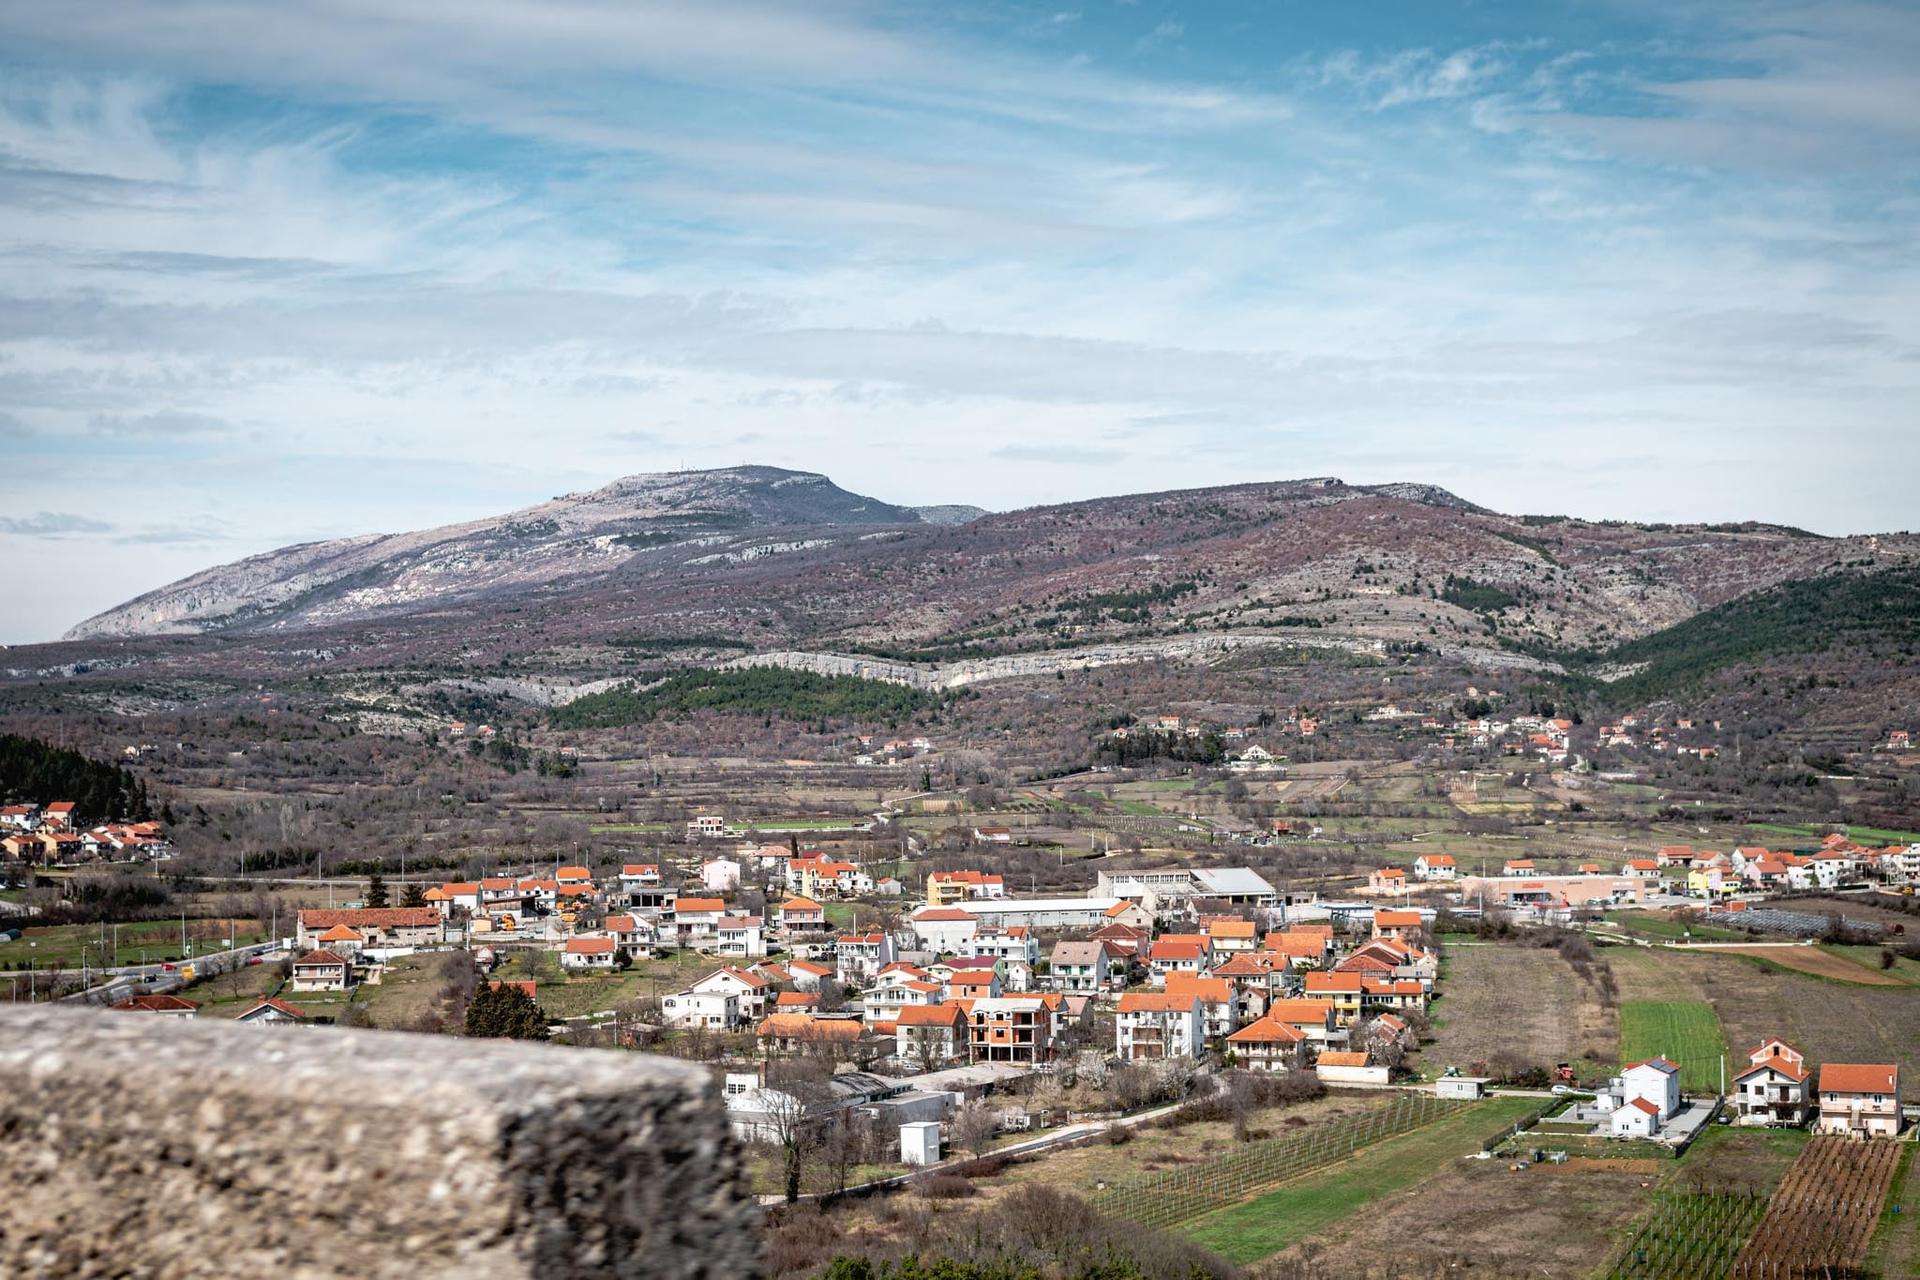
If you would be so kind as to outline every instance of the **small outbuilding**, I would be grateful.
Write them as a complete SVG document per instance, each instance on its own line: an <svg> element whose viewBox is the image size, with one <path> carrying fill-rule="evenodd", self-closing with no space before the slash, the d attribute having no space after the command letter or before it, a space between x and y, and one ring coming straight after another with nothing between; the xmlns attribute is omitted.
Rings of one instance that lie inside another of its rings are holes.
<svg viewBox="0 0 1920 1280"><path fill-rule="evenodd" d="M1443 1076L1435 1081L1435 1095L1442 1099L1465 1100L1478 1100L1484 1098L1491 1078L1463 1076Z"/></svg>
<svg viewBox="0 0 1920 1280"><path fill-rule="evenodd" d="M900 1126L901 1158L904 1164L919 1166L938 1163L941 1157L941 1126L939 1122L924 1121L907 1123Z"/></svg>

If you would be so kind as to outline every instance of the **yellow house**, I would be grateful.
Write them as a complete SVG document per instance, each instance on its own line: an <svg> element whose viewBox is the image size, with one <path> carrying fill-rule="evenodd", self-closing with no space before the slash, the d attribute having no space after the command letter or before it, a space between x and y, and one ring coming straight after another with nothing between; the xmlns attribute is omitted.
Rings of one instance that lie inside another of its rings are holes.
<svg viewBox="0 0 1920 1280"><path fill-rule="evenodd" d="M1705 898L1716 898L1728 896L1733 892L1733 886L1726 882L1722 869L1717 868L1698 868L1690 870L1687 875L1688 891L1690 895Z"/></svg>
<svg viewBox="0 0 1920 1280"><path fill-rule="evenodd" d="M1001 876L969 871L936 871L929 874L927 881L927 906L938 907L978 899L1004 896L1004 882Z"/></svg>
<svg viewBox="0 0 1920 1280"><path fill-rule="evenodd" d="M1308 972L1304 979L1304 995L1307 999L1329 1001L1333 1005L1335 1026L1351 1026L1360 1017L1363 991L1361 975L1356 973Z"/></svg>

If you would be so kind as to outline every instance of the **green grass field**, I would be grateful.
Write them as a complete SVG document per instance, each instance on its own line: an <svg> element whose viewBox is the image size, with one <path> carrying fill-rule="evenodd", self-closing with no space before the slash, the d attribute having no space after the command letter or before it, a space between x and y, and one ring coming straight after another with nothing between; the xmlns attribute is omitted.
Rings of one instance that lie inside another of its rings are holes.
<svg viewBox="0 0 1920 1280"><path fill-rule="evenodd" d="M1348 1160L1291 1182L1261 1196L1197 1220L1185 1229L1196 1241L1235 1262L1248 1263L1276 1253L1363 1209L1367 1204L1408 1187L1446 1168L1449 1162L1478 1152L1481 1140L1526 1115L1539 1105L1535 1098L1500 1098L1476 1105L1417 1130L1363 1149Z"/></svg>
<svg viewBox="0 0 1920 1280"><path fill-rule="evenodd" d="M1866 1274L1889 1277L1920 1274L1920 1162L1915 1159L1912 1143L1901 1156L1901 1166L1869 1249Z"/></svg>
<svg viewBox="0 0 1920 1280"><path fill-rule="evenodd" d="M1734 930L1680 921L1637 911L1608 912L1603 918L1618 924L1626 931L1646 937L1668 939L1677 941L1689 937L1695 941L1738 941L1746 939L1747 935Z"/></svg>
<svg viewBox="0 0 1920 1280"><path fill-rule="evenodd" d="M1850 839L1865 844L1902 844L1920 842L1920 833L1865 826L1847 826L1846 831ZM1749 825L1750 830L1806 841L1810 844L1818 844L1826 832L1804 824L1761 823Z"/></svg>
<svg viewBox="0 0 1920 1280"><path fill-rule="evenodd" d="M1720 1064L1728 1049L1713 1007L1702 1001L1623 1000L1619 1013L1622 1064L1663 1056L1682 1068L1682 1088L1692 1091L1716 1091L1720 1084Z"/></svg>
<svg viewBox="0 0 1920 1280"><path fill-rule="evenodd" d="M1847 945L1825 945L1821 949L1855 963L1874 973L1879 973L1900 978L1912 985L1920 985L1920 961L1896 956L1894 963L1890 968L1883 968L1881 962L1882 948L1875 946Z"/></svg>
<svg viewBox="0 0 1920 1280"><path fill-rule="evenodd" d="M589 826L590 834L598 835L621 834L656 834L663 833L668 829L665 823L613 823L611 824L594 824Z"/></svg>
<svg viewBox="0 0 1920 1280"><path fill-rule="evenodd" d="M252 921L247 928L230 930L227 920L186 920L188 950L182 953L180 920L176 919L112 925L81 925L26 928L22 940L0 946L0 963L22 969L81 969L83 956L87 965L98 967L106 960L124 965L180 960L184 954L203 955L226 950L231 936L238 945L248 945L266 940Z"/></svg>
<svg viewBox="0 0 1920 1280"><path fill-rule="evenodd" d="M743 829L763 833L775 833L848 830L860 826L862 819L841 819L787 820L764 822L750 822L743 824Z"/></svg>

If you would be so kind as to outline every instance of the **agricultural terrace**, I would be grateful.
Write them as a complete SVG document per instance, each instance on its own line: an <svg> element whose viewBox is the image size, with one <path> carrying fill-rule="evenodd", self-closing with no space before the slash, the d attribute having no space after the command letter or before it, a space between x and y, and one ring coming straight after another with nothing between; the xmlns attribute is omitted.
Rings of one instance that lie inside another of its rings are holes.
<svg viewBox="0 0 1920 1280"><path fill-rule="evenodd" d="M1755 965L1744 958L1707 951L1614 947L1602 950L1620 979L1623 998L1705 1001L1715 1010L1729 1046L1740 1052L1778 1034L1800 1049L1813 1061L1900 1062L1909 1101L1920 1096L1920 1014L1920 987L1845 984Z"/></svg>
<svg viewBox="0 0 1920 1280"><path fill-rule="evenodd" d="M1527 1098L1500 1098L1459 1107L1437 1121L1361 1148L1347 1158L1302 1175L1266 1193L1198 1219L1181 1228L1198 1242L1233 1261L1245 1263L1265 1258L1318 1233L1381 1198L1414 1185L1461 1158L1479 1152L1482 1141L1534 1111L1539 1101Z"/></svg>
<svg viewBox="0 0 1920 1280"><path fill-rule="evenodd" d="M1627 999L1620 1006L1621 1054L1623 1063L1663 1057L1681 1067L1683 1090L1699 1092L1718 1092L1727 1048L1713 1006L1701 1001Z"/></svg>
<svg viewBox="0 0 1920 1280"><path fill-rule="evenodd" d="M1846 1138L1814 1137L1768 1203L1766 1213L1728 1274L1734 1280L1766 1280L1789 1275L1854 1274L1865 1260L1905 1147L1892 1141L1857 1142Z"/></svg>

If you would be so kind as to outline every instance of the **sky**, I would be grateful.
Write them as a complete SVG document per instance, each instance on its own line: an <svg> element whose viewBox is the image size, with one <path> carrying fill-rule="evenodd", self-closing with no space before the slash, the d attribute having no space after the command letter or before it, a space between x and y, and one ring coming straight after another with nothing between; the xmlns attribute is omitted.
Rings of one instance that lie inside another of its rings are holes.
<svg viewBox="0 0 1920 1280"><path fill-rule="evenodd" d="M1920 5L1753 0L1083 3L663 0L0 1L0 644L52 639L79 619L198 569L291 543L489 515L642 471L761 463L809 469L887 501L1013 507L1117 493L1308 476L1437 483L1497 510L1650 520L1770 519L1833 534L1920 527Z"/></svg>

